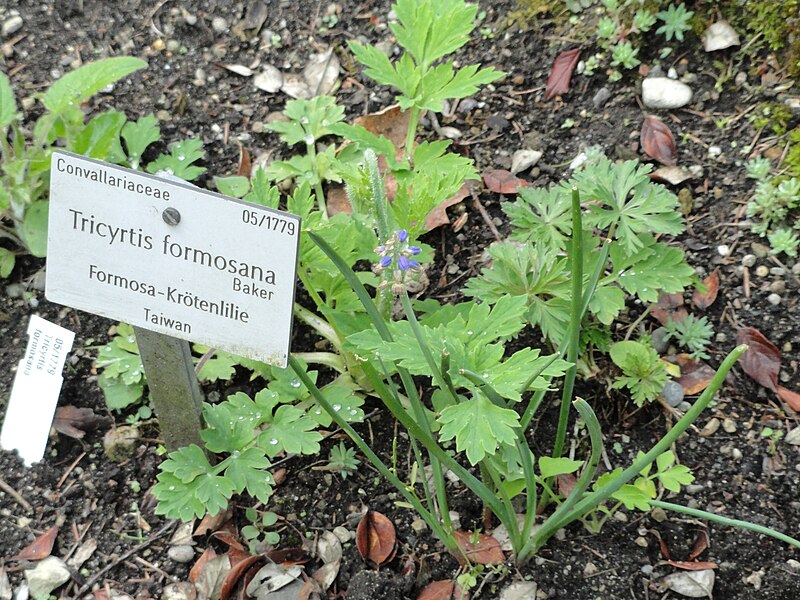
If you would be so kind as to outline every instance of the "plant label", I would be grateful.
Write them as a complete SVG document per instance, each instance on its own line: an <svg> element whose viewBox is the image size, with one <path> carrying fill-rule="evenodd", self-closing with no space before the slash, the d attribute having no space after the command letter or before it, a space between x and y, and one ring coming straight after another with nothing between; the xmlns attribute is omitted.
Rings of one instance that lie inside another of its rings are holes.
<svg viewBox="0 0 800 600"><path fill-rule="evenodd" d="M74 333L33 314L27 329L29 338L24 358L19 362L0 436L0 447L7 450L16 450L27 466L43 458L53 417L63 381L62 370L74 339Z"/></svg>
<svg viewBox="0 0 800 600"><path fill-rule="evenodd" d="M282 367L288 363L300 228L297 216L208 192L184 182L138 172L64 152L56 152L52 155L46 293L49 300L181 339L188 340Z"/></svg>

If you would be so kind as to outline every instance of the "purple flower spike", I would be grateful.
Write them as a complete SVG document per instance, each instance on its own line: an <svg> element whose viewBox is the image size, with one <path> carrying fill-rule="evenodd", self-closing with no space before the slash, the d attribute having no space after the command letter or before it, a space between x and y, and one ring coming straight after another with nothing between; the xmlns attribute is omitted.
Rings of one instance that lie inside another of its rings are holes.
<svg viewBox="0 0 800 600"><path fill-rule="evenodd" d="M397 232L397 237L400 242L403 243L408 239L408 234L407 230L403 229Z"/></svg>
<svg viewBox="0 0 800 600"><path fill-rule="evenodd" d="M407 271L410 267L410 259L409 259L405 256L401 255L398 260L398 264L400 269L403 271Z"/></svg>
<svg viewBox="0 0 800 600"><path fill-rule="evenodd" d="M420 267L420 263L417 261L413 259L408 259L408 263L409 261L410 268L415 268Z"/></svg>
<svg viewBox="0 0 800 600"><path fill-rule="evenodd" d="M385 256L381 258L379 262L380 262L381 267L386 268L392 263L392 257L388 256Z"/></svg>
<svg viewBox="0 0 800 600"><path fill-rule="evenodd" d="M408 249L411 253L411 254L415 256L421 253L421 248L414 246L409 246Z"/></svg>

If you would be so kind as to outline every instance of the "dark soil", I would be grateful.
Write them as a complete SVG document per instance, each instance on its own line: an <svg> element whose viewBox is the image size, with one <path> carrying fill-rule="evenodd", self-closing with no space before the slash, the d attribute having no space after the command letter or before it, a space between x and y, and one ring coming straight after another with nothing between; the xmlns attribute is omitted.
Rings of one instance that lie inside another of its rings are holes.
<svg viewBox="0 0 800 600"><path fill-rule="evenodd" d="M133 119L157 111L164 144L196 134L204 139L208 174L198 185L210 185L210 176L234 174L241 143L257 154L286 155L274 135L254 132L287 98L255 90L250 81L221 68L221 64L251 64L256 58L296 73L312 50L333 43L348 67L346 39L387 40L388 2L345 3L336 26L320 32L326 2L271 0L260 38L242 43L231 31L215 32L210 21L217 16L235 25L254 2L191 1L182 3L120 0L115 3L6 0L0 8L0 23L16 11L25 22L3 66L19 99L37 94L78 62L127 53L148 59L149 68L125 79L86 108L90 111L113 106ZM167 557L172 526L154 514L153 484L159 462L157 428L147 426L132 458L119 464L106 460L101 443L105 427L76 440L53 432L45 460L27 469L12 452L0 452L0 558L15 590L22 584L25 565L11 558L51 525L61 527L53 554L64 558L92 539L98 547L60 590L60 598L74 598L86 582L140 598L159 598L166 583L186 580L191 563L178 563ZM737 326L756 327L783 351L781 382L790 389L800 389L800 313L797 309L800 284L790 265L759 257L757 263L773 269L766 277L751 276L746 296L741 259L761 240L736 224L753 186L744 176L742 148L752 143L756 132L742 111L777 94L761 85L755 71L766 56L737 57L736 69L749 74L746 84L726 83L721 93L714 90L716 68L695 36L689 36L670 66L698 74L691 106L659 115L677 135L681 164L702 166L702 178L682 185L693 201L688 232L680 240L701 277L720 269L720 299L707 311L717 333L710 363L716 366L735 343ZM440 120L464 133L455 148L475 159L478 169L509 168L513 151L529 146L544 151L541 163L522 176L539 187L564 177L567 163L585 146L599 144L612 159L638 153L638 133L643 117L637 86L641 78L631 71L618 83L576 76L564 100L543 103L543 88L553 57L573 45L567 30L547 21L527 32L502 27L513 1L482 2L493 37L477 37L459 56L462 63L483 62L508 72L507 78ZM714 597L728 599L800 599L798 551L771 538L669 514L665 520L623 510L596 536L575 525L548 545L528 567L510 565L485 579L473 598L498 598L503 588L519 578L537 582L540 597L572 599L676 598L657 583L676 568L661 563L660 536L678 561L687 558L701 528L708 530L709 548L698 558L718 563ZM800 530L800 447L762 437L765 426L786 433L798 426L797 416L737 369L712 408L676 448L681 462L692 468L697 481L674 501L766 525L795 536ZM348 598L415 598L428 581L456 577L459 566L428 533L413 529L414 513L394 506L398 496L368 465L346 480L311 468L325 459L335 439L327 441L319 458L289 459L272 509L284 518L283 546L290 547L340 525L353 531L364 505L388 515L397 527L400 547L396 558L377 573L370 572L352 544L346 546L339 577L330 590ZM60 404L91 408L109 415L92 369L96 346L107 341L112 322L46 302L41 287L43 262L25 258L2 288L0 313L0 418L25 344L28 317L35 313L76 332L76 342L66 368ZM425 239L439 252L426 295L442 299L458 299L460 286L481 268L482 252L495 237L474 202L467 200L450 210L461 226L432 232ZM640 410L617 395L608 396L599 380L581 389L602 417L610 463L617 467L664 434L668 425L658 404ZM390 105L390 91L373 88L354 66L336 96L352 118ZM382 455L389 456L398 431L386 413L379 411L360 430ZM481 527L481 508L455 485L453 491L464 529ZM503 235L509 230L497 195L484 190L479 200ZM547 450L557 411L549 407L536 424L536 444ZM735 424L704 437L698 433L712 417ZM281 37L281 48L259 48L267 29ZM776 280L786 284L779 306L766 301ZM248 498L240 498L234 507L235 524L241 527ZM611 99L600 109L591 100L604 85ZM180 51L165 50L168 40L177 40ZM201 536L196 549L217 544ZM196 85L198 68L205 72L205 85ZM767 151L773 142L762 139L757 150ZM720 156L709 155L709 146L720 146ZM399 457L407 450L399 435ZM111 415L120 426L126 415ZM197 18L191 26L182 12ZM205 392L225 394L222 387Z"/></svg>

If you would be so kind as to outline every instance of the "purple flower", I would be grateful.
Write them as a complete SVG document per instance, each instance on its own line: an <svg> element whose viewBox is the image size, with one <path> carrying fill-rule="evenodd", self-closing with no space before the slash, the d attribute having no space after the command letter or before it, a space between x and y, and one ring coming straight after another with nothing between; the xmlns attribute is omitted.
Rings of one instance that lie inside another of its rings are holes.
<svg viewBox="0 0 800 600"><path fill-rule="evenodd" d="M380 263L381 267L386 268L392 263L392 257L388 256L384 256L383 258L382 256L379 262Z"/></svg>
<svg viewBox="0 0 800 600"><path fill-rule="evenodd" d="M401 243L405 243L408 238L408 234L407 230L403 229L399 230L396 234L398 239Z"/></svg>
<svg viewBox="0 0 800 600"><path fill-rule="evenodd" d="M402 271L406 271L412 268L419 267L420 265L416 260L407 258L406 256L401 255L398 259L398 266Z"/></svg>
<svg viewBox="0 0 800 600"><path fill-rule="evenodd" d="M413 255L415 256L421 253L421 248L414 246L408 246L408 250L410 251L412 256Z"/></svg>

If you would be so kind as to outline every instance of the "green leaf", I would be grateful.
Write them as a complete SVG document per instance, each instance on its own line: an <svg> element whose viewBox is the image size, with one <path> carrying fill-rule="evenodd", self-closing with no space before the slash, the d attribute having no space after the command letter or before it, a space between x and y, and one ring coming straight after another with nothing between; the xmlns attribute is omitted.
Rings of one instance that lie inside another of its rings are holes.
<svg viewBox="0 0 800 600"><path fill-rule="evenodd" d="M101 378L110 380L119 379L125 385L141 384L144 379L144 368L134 342L128 344L126 336L118 335L110 343L100 349L95 364L96 368L104 369Z"/></svg>
<svg viewBox="0 0 800 600"><path fill-rule="evenodd" d="M493 82L503 77L505 73L498 71L491 67L482 69L477 65L471 65L455 71L451 63L443 63L436 66L427 72L420 82L420 91L414 102L419 108L441 113L444 100L468 97L476 93L481 85Z"/></svg>
<svg viewBox="0 0 800 600"><path fill-rule="evenodd" d="M399 22L390 24L390 28L395 35L399 44L413 56L417 63L429 65L438 59L457 50L469 41L469 35L473 29L478 9L477 4L468 4L462 0L398 0L393 7Z"/></svg>
<svg viewBox="0 0 800 600"><path fill-rule="evenodd" d="M625 307L626 295L619 287L607 285L604 286L598 286L590 301L589 309L603 325L610 325Z"/></svg>
<svg viewBox="0 0 800 600"><path fill-rule="evenodd" d="M622 341L612 345L610 349L610 355L613 362L622 369L623 375L612 383L612 388L617 389L627 387L631 392L632 398L636 404L640 406L645 402L650 402L659 396L668 378L666 369L655 350L643 343L634 341Z"/></svg>
<svg viewBox="0 0 800 600"><path fill-rule="evenodd" d="M207 458L202 449L195 444L191 444L170 453L167 460L163 462L160 467L163 472L169 473L183 483L187 483L200 476L206 476L212 473L213 469L209 463Z"/></svg>
<svg viewBox="0 0 800 600"><path fill-rule="evenodd" d="M317 424L302 411L293 406L283 405L276 410L271 426L259 435L259 444L266 452L270 458L282 451L293 454L315 454L319 452L319 441L323 438L315 429Z"/></svg>
<svg viewBox="0 0 800 600"><path fill-rule="evenodd" d="M225 452L233 453L247 447L256 439L255 422L238 411L236 407L229 402L224 402L216 405L204 404L203 411L203 416L206 423L206 428L202 430L200 435L207 449L212 452L217 453Z"/></svg>
<svg viewBox="0 0 800 600"><path fill-rule="evenodd" d="M317 140L332 133L331 126L342 121L344 117L344 108L336 104L335 98L328 96L318 96L309 100L302 99L292 100L287 103L283 113L288 119L287 121L275 121L266 125L267 129L279 133L282 141L291 146L299 143L312 144Z"/></svg>
<svg viewBox="0 0 800 600"><path fill-rule="evenodd" d="M88 63L71 72L64 75L53 84L44 95L43 101L46 108L57 116L71 107L76 107L106 87L133 72L146 67L147 63L141 59L125 56L108 58L95 62Z"/></svg>
<svg viewBox="0 0 800 600"><path fill-rule="evenodd" d="M14 268L16 257L12 251L5 248L0 247L0 278L8 278Z"/></svg>
<svg viewBox="0 0 800 600"><path fill-rule="evenodd" d="M625 484L618 490L612 494L612 498L623 503L628 510L637 509L643 511L647 511L651 508L649 502L651 498L645 491L635 485Z"/></svg>
<svg viewBox="0 0 800 600"><path fill-rule="evenodd" d="M130 167L137 170L143 155L147 148L152 144L160 140L161 134L157 119L152 113L138 119L136 122L129 121L122 127L121 136L124 140Z"/></svg>
<svg viewBox="0 0 800 600"><path fill-rule="evenodd" d="M41 258L46 256L47 250L48 216L49 202L42 200L33 203L27 208L22 225L21 230L23 240L28 250L33 256Z"/></svg>
<svg viewBox="0 0 800 600"><path fill-rule="evenodd" d="M542 245L549 250L556 252L566 251L568 240L572 230L570 190L564 185L560 186L552 186L548 189L528 187L521 188L517 200L512 203L504 202L501 206L515 228L510 238L524 242L530 241Z"/></svg>
<svg viewBox="0 0 800 600"><path fill-rule="evenodd" d="M143 383L126 384L122 380L106 376L105 371L98 379L98 384L104 395L106 404L110 410L120 410L140 401L143 395Z"/></svg>
<svg viewBox="0 0 800 600"><path fill-rule="evenodd" d="M333 383L321 389L324 396L332 407L336 411L348 422L361 422L364 418L364 413L361 407L365 401L351 390L351 389L343 385ZM325 411L314 403L314 408L310 408L308 414L319 425L323 427L329 427L332 422L332 417Z"/></svg>
<svg viewBox="0 0 800 600"><path fill-rule="evenodd" d="M514 411L496 406L480 393L472 399L444 409L437 420L442 426L440 437L443 442L455 438L458 452L465 451L470 464L475 465L488 455L494 455L500 445L511 445L516 439L516 430L519 426L519 416Z"/></svg>
<svg viewBox="0 0 800 600"><path fill-rule="evenodd" d="M226 460L227 467L225 471L225 477L229 479L239 494L245 490L252 496L265 503L269 502L274 483L272 475L267 471L271 463L264 455L263 451L257 448L251 447L240 452L235 450Z"/></svg>
<svg viewBox="0 0 800 600"><path fill-rule="evenodd" d="M280 202L280 190L276 187L271 185L265 170L261 168L257 168L251 178L249 183L251 187L250 191L243 197L244 200L261 206L277 209Z"/></svg>
<svg viewBox="0 0 800 600"><path fill-rule="evenodd" d="M154 161L148 164L146 169L148 173L155 173L162 170L187 181L192 181L204 173L207 169L194 165L193 163L204 158L206 153L202 150L203 142L200 138L193 138L178 142L170 147L170 154L162 154Z"/></svg>
<svg viewBox="0 0 800 600"><path fill-rule="evenodd" d="M656 458L656 462L657 470L660 473L668 470L675 462L676 458L674 454L671 450L667 450L661 454Z"/></svg>
<svg viewBox="0 0 800 600"><path fill-rule="evenodd" d="M538 461L541 477L548 478L563 474L567 474L575 472L583 465L583 461L573 460L566 457L562 457L554 458L545 456L541 456Z"/></svg>
<svg viewBox="0 0 800 600"><path fill-rule="evenodd" d="M15 98L8 78L4 73L0 73L0 133L17 118L17 108Z"/></svg>
<svg viewBox="0 0 800 600"><path fill-rule="evenodd" d="M650 303L656 302L661 293L673 293L682 291L693 282L695 275L694 269L686 262L683 251L678 248L668 247L658 242L642 242L643 244L635 254L626 256L620 246L614 243L611 248L610 254L617 282L628 294L636 294L643 302Z"/></svg>
<svg viewBox="0 0 800 600"><path fill-rule="evenodd" d="M125 113L110 110L93 117L68 147L73 152L85 156L115 163L123 162L125 158L120 142L120 134L126 121Z"/></svg>
<svg viewBox="0 0 800 600"><path fill-rule="evenodd" d="M414 82L400 77L386 55L380 50L374 46L361 44L354 41L349 41L348 45L358 61L366 67L364 74L381 84L391 86L408 96L413 95L414 86Z"/></svg>
<svg viewBox="0 0 800 600"><path fill-rule="evenodd" d="M213 357L206 361L198 373L198 378L203 382L230 381L233 377L235 373L235 368L239 363L239 358L227 352L217 351Z"/></svg>

